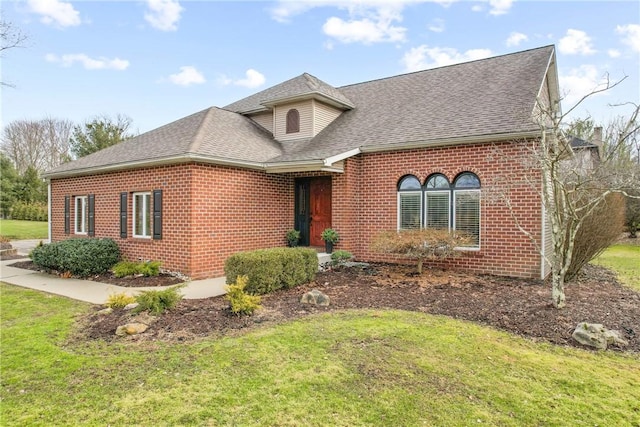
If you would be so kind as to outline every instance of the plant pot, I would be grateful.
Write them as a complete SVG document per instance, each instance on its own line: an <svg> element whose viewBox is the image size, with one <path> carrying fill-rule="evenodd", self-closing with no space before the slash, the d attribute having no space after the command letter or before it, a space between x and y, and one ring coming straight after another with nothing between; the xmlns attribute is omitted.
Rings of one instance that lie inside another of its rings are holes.
<svg viewBox="0 0 640 427"><path fill-rule="evenodd" d="M288 247L289 247L293 248L298 246L298 242L294 242L290 241L288 243Z"/></svg>
<svg viewBox="0 0 640 427"><path fill-rule="evenodd" d="M325 251L327 254L331 254L333 251L333 243L331 242L325 241Z"/></svg>

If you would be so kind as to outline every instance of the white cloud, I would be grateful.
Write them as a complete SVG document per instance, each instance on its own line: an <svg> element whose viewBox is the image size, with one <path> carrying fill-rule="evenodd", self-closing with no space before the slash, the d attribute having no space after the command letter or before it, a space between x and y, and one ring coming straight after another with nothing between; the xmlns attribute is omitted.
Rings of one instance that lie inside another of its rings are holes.
<svg viewBox="0 0 640 427"><path fill-rule="evenodd" d="M322 27L325 34L338 40L343 43L353 43L360 42L366 44L381 42L397 42L404 41L405 37L406 28L392 25L393 21L400 20L399 16L382 14L372 20L367 18L345 21L340 18L334 17L329 18Z"/></svg>
<svg viewBox="0 0 640 427"><path fill-rule="evenodd" d="M92 58L85 54L65 54L61 56L49 53L50 54L45 55L45 60L54 63L59 63L65 67L70 67L75 63L80 63L86 70L94 70L109 69L121 71L127 69L130 65L129 61L118 58L109 59L104 57Z"/></svg>
<svg viewBox="0 0 640 427"><path fill-rule="evenodd" d="M512 32L509 36L506 41L506 45L510 47L512 46L516 46L520 45L520 43L527 41L528 41L528 36L522 33L516 32Z"/></svg>
<svg viewBox="0 0 640 427"><path fill-rule="evenodd" d="M605 87L606 83L606 78L604 74L599 73L598 69L594 65L586 64L576 68L570 69L567 74L559 73L559 83L565 111L571 107L583 97L597 89L601 89ZM604 94L600 92L598 95Z"/></svg>
<svg viewBox="0 0 640 427"><path fill-rule="evenodd" d="M593 48L591 41L591 39L586 32L574 29L568 29L566 35L560 39L558 46L560 52L569 55L577 54L584 55L590 55L596 52Z"/></svg>
<svg viewBox="0 0 640 427"><path fill-rule="evenodd" d="M262 85L267 81L263 74L253 69L248 69L245 73L245 78L235 80L228 77L224 75L218 78L218 83L222 85L228 85L232 84L238 86L250 88L256 88Z"/></svg>
<svg viewBox="0 0 640 427"><path fill-rule="evenodd" d="M170 75L168 79L171 83L182 86L187 87L194 84L201 84L206 82L206 80L202 73L192 66L182 66L179 73L174 74Z"/></svg>
<svg viewBox="0 0 640 427"><path fill-rule="evenodd" d="M445 21L441 19L434 19L430 25L428 27L429 30L434 32L439 33L443 32L445 29Z"/></svg>
<svg viewBox="0 0 640 427"><path fill-rule="evenodd" d="M480 12L484 10L483 6L481 5L475 4L477 5L472 6L471 10L474 12Z"/></svg>
<svg viewBox="0 0 640 427"><path fill-rule="evenodd" d="M153 27L162 31L177 31L177 23L180 19L181 12L184 10L177 0L147 0L147 4L149 11L145 13L144 18Z"/></svg>
<svg viewBox="0 0 640 427"><path fill-rule="evenodd" d="M613 58L617 58L621 56L621 52L619 50L615 49L609 49L607 52L609 56L609 57Z"/></svg>
<svg viewBox="0 0 640 427"><path fill-rule="evenodd" d="M627 25L618 25L615 31L623 36L622 41L625 44L631 47L632 50L636 52L640 52L640 25L636 24L631 24Z"/></svg>
<svg viewBox="0 0 640 427"><path fill-rule="evenodd" d="M414 48L412 48L401 58L407 72L433 68L490 57L493 53L488 49L472 49L465 52L459 52L453 48L442 48L438 47L430 48L426 45L422 45Z"/></svg>
<svg viewBox="0 0 640 427"><path fill-rule="evenodd" d="M495 16L502 15L508 13L512 5L513 0L489 0L489 4L491 8L489 12L490 14Z"/></svg>
<svg viewBox="0 0 640 427"><path fill-rule="evenodd" d="M31 12L41 15L40 21L46 24L61 27L66 27L77 26L81 24L81 20L78 11L74 9L73 5L64 1L54 0L28 0L27 4Z"/></svg>

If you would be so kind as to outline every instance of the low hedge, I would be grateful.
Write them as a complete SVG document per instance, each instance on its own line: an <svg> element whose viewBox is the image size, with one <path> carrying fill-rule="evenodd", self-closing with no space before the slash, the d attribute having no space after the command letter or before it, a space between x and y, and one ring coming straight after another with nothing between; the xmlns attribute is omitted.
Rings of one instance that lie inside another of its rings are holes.
<svg viewBox="0 0 640 427"><path fill-rule="evenodd" d="M224 267L227 284L235 283L238 276L248 276L248 282L245 288L246 293L257 295L269 293L282 288L290 288L313 280L318 269L318 258L315 250L306 248L272 248L236 253L227 259Z"/></svg>
<svg viewBox="0 0 640 427"><path fill-rule="evenodd" d="M34 248L30 255L35 265L48 270L55 270L59 272L71 272L74 276L86 277L106 272L120 260L120 249L113 239L92 238L70 239L43 245Z"/></svg>

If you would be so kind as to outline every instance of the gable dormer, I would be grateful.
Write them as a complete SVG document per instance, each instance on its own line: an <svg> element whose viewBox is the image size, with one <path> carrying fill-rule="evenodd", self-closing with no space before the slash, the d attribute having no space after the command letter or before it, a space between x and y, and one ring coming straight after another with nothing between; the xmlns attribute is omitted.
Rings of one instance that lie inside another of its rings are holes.
<svg viewBox="0 0 640 427"><path fill-rule="evenodd" d="M263 127L271 132L276 140L283 141L312 138L320 132L340 115L344 111L354 108L352 102L337 89L323 82L310 74L305 73L299 76L225 107L226 108L248 116Z"/></svg>

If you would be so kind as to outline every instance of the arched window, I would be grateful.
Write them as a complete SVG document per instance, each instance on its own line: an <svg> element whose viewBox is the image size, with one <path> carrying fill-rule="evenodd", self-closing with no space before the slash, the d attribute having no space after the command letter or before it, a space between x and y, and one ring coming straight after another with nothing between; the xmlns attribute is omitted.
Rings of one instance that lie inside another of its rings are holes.
<svg viewBox="0 0 640 427"><path fill-rule="evenodd" d="M421 221L422 215L421 211L422 199L422 194L420 181L414 175L405 175L398 183L398 221L399 229L418 229L422 225Z"/></svg>
<svg viewBox="0 0 640 427"><path fill-rule="evenodd" d="M476 175L470 172L462 172L451 184L445 175L438 173L430 175L422 186L419 179L412 175L406 175L399 180L397 185L398 195L398 229L403 230L423 227L446 229L463 231L471 236L472 242L466 247L473 248L480 248L480 180Z"/></svg>
<svg viewBox="0 0 640 427"><path fill-rule="evenodd" d="M286 132L287 134L291 133L295 133L299 132L300 124L300 120L299 113L297 109L291 109L287 112L286 119Z"/></svg>
<svg viewBox="0 0 640 427"><path fill-rule="evenodd" d="M455 180L453 193L454 199L454 229L465 232L470 235L473 241L470 247L479 247L480 243L480 181L475 174L469 172L465 172L458 175Z"/></svg>
<svg viewBox="0 0 640 427"><path fill-rule="evenodd" d="M425 184L425 227L431 228L446 229L450 229L450 216L451 194L450 185L448 179L443 174L433 174L427 180Z"/></svg>

